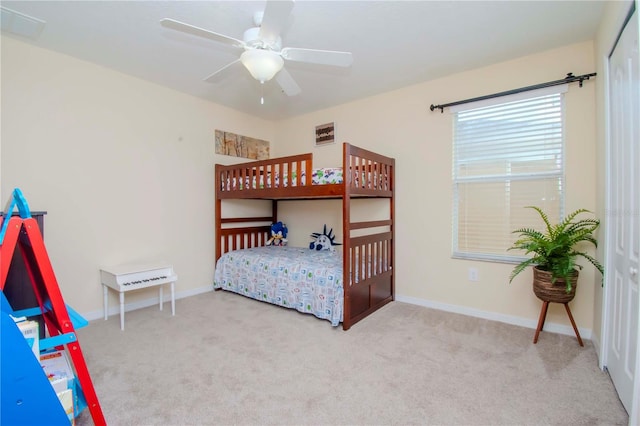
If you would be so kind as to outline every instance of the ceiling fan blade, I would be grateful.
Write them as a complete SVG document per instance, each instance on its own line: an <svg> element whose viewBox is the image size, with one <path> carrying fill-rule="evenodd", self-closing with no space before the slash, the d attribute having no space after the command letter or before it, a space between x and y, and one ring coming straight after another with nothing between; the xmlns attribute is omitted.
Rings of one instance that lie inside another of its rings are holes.
<svg viewBox="0 0 640 426"><path fill-rule="evenodd" d="M240 59L238 59L226 65L222 68L216 71L203 80L210 83L214 83L225 77L235 68L236 64L240 63Z"/></svg>
<svg viewBox="0 0 640 426"><path fill-rule="evenodd" d="M281 55L284 59L292 61L328 65L342 67L348 67L352 65L353 61L353 55L349 52L331 51L297 48L282 48Z"/></svg>
<svg viewBox="0 0 640 426"><path fill-rule="evenodd" d="M271 0L267 2L260 27L260 31L259 34L260 38L269 44L273 44L278 38L285 25L294 5L294 0L280 1Z"/></svg>
<svg viewBox="0 0 640 426"><path fill-rule="evenodd" d="M291 75L287 72L285 68L282 68L275 77L277 82L285 93L285 94L289 96L293 96L297 95L302 92L300 88Z"/></svg>
<svg viewBox="0 0 640 426"><path fill-rule="evenodd" d="M171 29L187 33L193 35L206 38L212 40L234 46L244 48L245 46L244 41L220 34L201 28L188 24L167 18L165 18L160 21L162 26Z"/></svg>

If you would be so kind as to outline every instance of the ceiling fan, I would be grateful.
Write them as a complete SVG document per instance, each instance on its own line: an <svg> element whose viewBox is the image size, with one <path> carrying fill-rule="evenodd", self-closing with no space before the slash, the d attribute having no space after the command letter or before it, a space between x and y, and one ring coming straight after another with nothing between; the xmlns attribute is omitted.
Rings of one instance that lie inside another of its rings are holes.
<svg viewBox="0 0 640 426"><path fill-rule="evenodd" d="M263 84L274 77L287 96L294 96L300 93L301 89L284 67L284 61L299 62L334 66L339 67L349 67L353 61L352 54L348 52L333 51L287 47L282 48L280 33L285 25L294 5L294 0L280 1L272 0L267 2L264 12L256 12L253 18L256 26L245 31L241 40L168 18L161 19L161 25L168 28L230 45L244 50L239 58L208 76L203 80L212 82L224 71L241 62L254 78Z"/></svg>

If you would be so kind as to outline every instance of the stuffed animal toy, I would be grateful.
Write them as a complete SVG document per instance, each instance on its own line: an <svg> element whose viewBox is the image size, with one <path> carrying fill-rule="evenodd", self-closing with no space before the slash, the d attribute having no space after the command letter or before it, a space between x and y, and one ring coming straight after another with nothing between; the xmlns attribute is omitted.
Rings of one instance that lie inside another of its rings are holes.
<svg viewBox="0 0 640 426"><path fill-rule="evenodd" d="M278 222L271 225L271 237L266 243L267 246L285 246L288 241L286 237L288 233L288 229L287 229L286 225L281 222Z"/></svg>
<svg viewBox="0 0 640 426"><path fill-rule="evenodd" d="M335 251L334 245L340 245L340 243L334 242L335 236L336 235L332 235L333 229L331 228L327 234L326 224L325 223L323 233L312 233L311 237L315 239L315 241L311 242L309 248L313 250L326 250Z"/></svg>

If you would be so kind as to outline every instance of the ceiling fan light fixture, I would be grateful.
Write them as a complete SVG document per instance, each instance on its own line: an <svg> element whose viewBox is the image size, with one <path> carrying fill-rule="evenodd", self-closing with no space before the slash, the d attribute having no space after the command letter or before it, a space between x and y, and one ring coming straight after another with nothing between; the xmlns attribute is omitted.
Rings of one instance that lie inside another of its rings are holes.
<svg viewBox="0 0 640 426"><path fill-rule="evenodd" d="M272 51L263 49L249 49L242 53L240 60L254 78L262 83L270 80L283 68L284 62L283 58L278 54Z"/></svg>

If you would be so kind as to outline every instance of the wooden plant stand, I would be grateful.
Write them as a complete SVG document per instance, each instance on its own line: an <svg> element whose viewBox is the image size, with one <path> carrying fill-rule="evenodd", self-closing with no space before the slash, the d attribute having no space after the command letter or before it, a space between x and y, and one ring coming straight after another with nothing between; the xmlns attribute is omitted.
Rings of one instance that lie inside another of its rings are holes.
<svg viewBox="0 0 640 426"><path fill-rule="evenodd" d="M539 335L544 325L548 308L550 301L543 301L542 307L539 318L538 324L534 338L533 343L536 344L538 340ZM585 346L584 345L572 315L569 307L568 302L563 303L569 318L572 326L577 337L578 342L581 347Z"/></svg>

